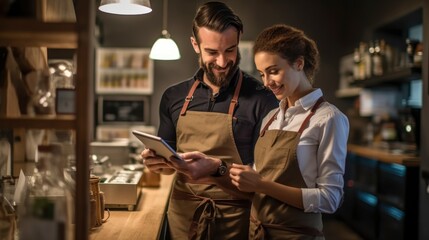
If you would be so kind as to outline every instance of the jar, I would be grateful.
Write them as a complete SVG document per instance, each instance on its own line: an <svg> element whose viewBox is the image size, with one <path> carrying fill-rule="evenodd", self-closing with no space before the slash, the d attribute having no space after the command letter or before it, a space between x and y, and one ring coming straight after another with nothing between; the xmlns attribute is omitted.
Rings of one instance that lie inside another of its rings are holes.
<svg viewBox="0 0 429 240"><path fill-rule="evenodd" d="M55 115L55 97L53 91L50 75L49 71L45 70L39 70L34 72L37 83L33 94L29 102L27 110L30 116L43 115Z"/></svg>
<svg viewBox="0 0 429 240"><path fill-rule="evenodd" d="M60 88L63 89L74 89L75 85L73 75L74 70L72 62L67 60L53 60L49 61L49 71L51 75L52 82L54 89Z"/></svg>

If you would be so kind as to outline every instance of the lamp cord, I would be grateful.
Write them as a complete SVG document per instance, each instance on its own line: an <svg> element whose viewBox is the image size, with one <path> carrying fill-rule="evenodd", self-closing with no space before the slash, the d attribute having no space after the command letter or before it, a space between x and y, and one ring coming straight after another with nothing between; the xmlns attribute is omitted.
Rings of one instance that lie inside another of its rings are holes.
<svg viewBox="0 0 429 240"><path fill-rule="evenodd" d="M168 0L164 0L163 7L163 30L167 30L167 23L168 7Z"/></svg>

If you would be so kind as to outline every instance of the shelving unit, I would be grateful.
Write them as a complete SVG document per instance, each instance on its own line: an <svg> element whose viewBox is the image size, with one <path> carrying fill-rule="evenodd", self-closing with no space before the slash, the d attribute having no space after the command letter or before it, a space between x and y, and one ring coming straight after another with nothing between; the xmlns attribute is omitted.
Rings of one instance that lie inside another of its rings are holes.
<svg viewBox="0 0 429 240"><path fill-rule="evenodd" d="M418 222L419 214L419 171L422 159L419 152L417 136L411 144L407 147L407 140L400 139L404 142L392 142L385 144L378 144L374 142L368 145L359 143L348 145L344 181L344 203L340 208L337 213L344 221L358 232L366 239L417 239L419 234L419 226ZM397 91L403 103L409 104L412 85L423 77L421 62L411 63L406 56L399 57L399 61L386 69L393 69L383 75L361 80L357 80L350 84L351 89L342 89L336 92L337 97L358 97L362 89L375 92L380 88L388 87L386 89ZM372 40L383 39L394 48L405 52L406 44L406 39L411 37L410 28L418 29L423 22L423 9L419 8L389 22L372 29ZM418 127L420 124L420 114L412 116ZM410 103L409 108L419 108L417 104L413 107ZM346 63L350 70L350 61ZM380 91L376 94L384 94L385 92ZM374 112L370 116L378 114ZM368 131L363 128L362 132ZM420 132L417 128L416 133Z"/></svg>
<svg viewBox="0 0 429 240"><path fill-rule="evenodd" d="M374 87L390 85L394 85L398 86L398 84L407 83L412 80L421 79L422 68L419 66L415 67L411 67L399 69L392 71L381 76L378 76L367 79L356 81L351 85L352 87L336 91L336 96L344 98L345 97L355 97L359 96L361 90L365 88L370 88Z"/></svg>
<svg viewBox="0 0 429 240"><path fill-rule="evenodd" d="M97 48L96 65L96 94L117 94L121 95L144 94L148 95L153 93L153 61L149 57L150 49L142 48Z"/></svg>
<svg viewBox="0 0 429 240"><path fill-rule="evenodd" d="M336 96L340 98L357 97L362 89L367 88L378 87L384 85L397 85L407 83L412 80L421 79L422 77L422 68L421 63L410 66L407 65L402 57L396 56L396 60L392 60L393 64L386 73L380 76L374 76L370 78L362 80L357 80L353 81L353 54L342 57L339 68L343 78L349 87L345 87L336 91ZM423 23L423 8L418 8L402 16L387 23L383 23L371 30L372 34L372 39L369 40L384 39L392 48L400 50L397 54L405 53L406 43L406 39L410 38L409 33L410 29Z"/></svg>
<svg viewBox="0 0 429 240"><path fill-rule="evenodd" d="M371 77L373 78L357 81L352 85L354 86L364 88L368 88L383 85L389 85L402 83L406 83L412 80L419 79L421 78L421 67L407 67L409 68L404 68L395 70L387 73L381 76Z"/></svg>
<svg viewBox="0 0 429 240"><path fill-rule="evenodd" d="M89 152L89 144L93 135L93 53L94 45L93 41L95 18L95 12L94 1L80 0L75 0L74 5L77 22L73 23L41 22L34 19L16 19L8 18L0 20L0 46L27 47L43 47L52 48L75 49L77 58L76 87L75 105L77 106L75 115L69 116L45 117L30 117L26 116L14 117L0 117L0 125L2 129L27 129L32 128L55 129L74 129L76 136L75 150L76 168L75 215L74 220L74 239L84 240L89 238L89 164L88 160Z"/></svg>

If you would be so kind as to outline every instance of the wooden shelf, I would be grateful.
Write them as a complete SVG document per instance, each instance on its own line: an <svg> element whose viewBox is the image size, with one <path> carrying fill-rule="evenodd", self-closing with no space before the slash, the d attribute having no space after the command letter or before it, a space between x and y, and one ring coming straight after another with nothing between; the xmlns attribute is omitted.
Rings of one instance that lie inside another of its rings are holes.
<svg viewBox="0 0 429 240"><path fill-rule="evenodd" d="M77 24L75 23L62 23L42 22L31 19L16 19L2 18L0 21L0 46L9 46L24 47L29 46L34 47L65 48L72 49L77 48L78 37Z"/></svg>
<svg viewBox="0 0 429 240"><path fill-rule="evenodd" d="M62 116L42 116L32 117L28 116L14 117L0 117L0 126L7 128L41 128L64 129L72 129L76 127L75 116L71 115L66 115Z"/></svg>
<svg viewBox="0 0 429 240"><path fill-rule="evenodd" d="M93 79L93 62L95 14L96 12L95 1L79 0L67 0L76 11L66 13L75 14L77 22L43 22L30 18L0 18L0 46L13 47L40 47L60 49L73 49L76 53L76 62L77 68L75 77L76 87L75 105L78 106L74 115L64 115L37 117L22 116L16 117L0 117L0 128L8 129L23 128L58 129L74 129L75 133L76 184L75 189L74 207L75 211L74 217L73 240L87 240L89 236L89 191L89 165L88 158L90 151L89 144L93 137L93 115L94 109L92 105L94 88L89 79ZM58 9L64 10L63 0L58 0L54 3L61 3ZM55 19L62 19L61 15ZM35 1L38 3L47 1ZM66 11L72 11L68 7ZM25 6L29 8L34 6ZM21 151L26 149L17 149Z"/></svg>
<svg viewBox="0 0 429 240"><path fill-rule="evenodd" d="M335 95L340 98L355 97L359 96L362 89L392 84L396 85L399 83L405 83L417 79L421 79L422 75L421 76L422 71L421 66L416 67L411 67L399 69L385 74L385 75L374 77L367 79L355 81L349 88L340 89L336 91Z"/></svg>
<svg viewBox="0 0 429 240"><path fill-rule="evenodd" d="M414 67L409 67L395 70L387 73L381 76L378 76L354 82L353 86L358 87L367 88L381 85L390 84L404 83L408 82L412 80L419 79L422 77L421 74L422 71L421 66L417 67L412 66Z"/></svg>

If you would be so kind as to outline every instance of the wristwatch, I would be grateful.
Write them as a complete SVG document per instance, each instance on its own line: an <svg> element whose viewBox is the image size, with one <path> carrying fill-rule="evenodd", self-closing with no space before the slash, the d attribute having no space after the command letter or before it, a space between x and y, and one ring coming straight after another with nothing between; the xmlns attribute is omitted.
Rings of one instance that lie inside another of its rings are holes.
<svg viewBox="0 0 429 240"><path fill-rule="evenodd" d="M228 168L226 163L225 162L221 160L221 163L218 168L216 172L217 173L215 173L210 176L217 177L224 176L227 172Z"/></svg>

